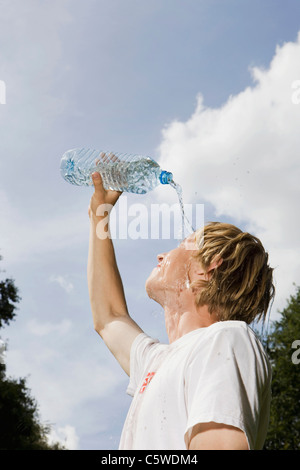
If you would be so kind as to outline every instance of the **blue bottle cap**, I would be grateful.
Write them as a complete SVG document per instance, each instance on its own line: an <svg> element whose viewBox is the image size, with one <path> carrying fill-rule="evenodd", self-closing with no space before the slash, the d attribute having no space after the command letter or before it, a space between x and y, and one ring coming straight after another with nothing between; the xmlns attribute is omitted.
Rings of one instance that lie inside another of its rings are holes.
<svg viewBox="0 0 300 470"><path fill-rule="evenodd" d="M159 178L161 183L164 184L168 184L173 180L173 176L172 173L163 170L161 173Z"/></svg>

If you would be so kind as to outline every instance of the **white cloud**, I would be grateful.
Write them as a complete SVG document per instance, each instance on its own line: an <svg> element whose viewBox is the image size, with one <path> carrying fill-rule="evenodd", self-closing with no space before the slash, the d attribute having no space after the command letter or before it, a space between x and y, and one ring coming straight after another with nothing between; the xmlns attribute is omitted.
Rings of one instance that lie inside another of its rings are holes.
<svg viewBox="0 0 300 470"><path fill-rule="evenodd" d="M195 195L197 191L197 202L208 202L214 205L216 218L229 217L261 238L269 252L272 265L276 267L275 277L277 288L277 298L273 309L281 308L293 289L293 282L300 283L300 273L299 250L300 246L298 208L300 193L300 169L299 158L300 136L300 105L296 95L299 91L294 85L300 77L300 33L297 41L287 43L277 48L269 67L265 69L254 67L250 69L254 84L236 95L230 97L224 105L214 110L204 105L202 96L198 95L196 110L186 122L175 121L166 126L162 133L162 141L159 148L161 165L174 173L174 177L183 187L185 201L195 201Z"/></svg>
<svg viewBox="0 0 300 470"><path fill-rule="evenodd" d="M78 435L77 435L75 427L74 427L70 425L67 425L63 427L59 427L57 430L53 429L51 431L49 434L48 439L49 444L52 445L55 443L59 443L64 446L67 450L76 450L78 449L79 439Z"/></svg>
<svg viewBox="0 0 300 470"><path fill-rule="evenodd" d="M70 332L72 325L71 321L67 320L63 320L59 323L43 322L45 323L39 322L35 318L29 321L27 326L30 333L36 336L46 336L50 334L56 333L60 335L64 335Z"/></svg>
<svg viewBox="0 0 300 470"><path fill-rule="evenodd" d="M73 284L64 277L62 275L58 275L56 276L54 275L50 277L50 282L57 282L62 288L66 293L70 293L74 288Z"/></svg>

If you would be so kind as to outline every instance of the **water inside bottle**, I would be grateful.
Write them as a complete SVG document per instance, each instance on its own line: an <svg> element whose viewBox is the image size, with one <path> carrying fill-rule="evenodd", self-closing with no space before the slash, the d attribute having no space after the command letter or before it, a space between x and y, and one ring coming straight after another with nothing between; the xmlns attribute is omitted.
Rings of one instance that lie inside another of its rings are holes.
<svg viewBox="0 0 300 470"><path fill-rule="evenodd" d="M177 194L179 202L181 213L182 218L181 227L180 237L179 237L182 241L185 237L185 229L188 231L187 235L192 234L190 233L196 232L195 231L191 224L186 216L184 209L183 196L182 189L180 185L173 180L168 184L174 188Z"/></svg>

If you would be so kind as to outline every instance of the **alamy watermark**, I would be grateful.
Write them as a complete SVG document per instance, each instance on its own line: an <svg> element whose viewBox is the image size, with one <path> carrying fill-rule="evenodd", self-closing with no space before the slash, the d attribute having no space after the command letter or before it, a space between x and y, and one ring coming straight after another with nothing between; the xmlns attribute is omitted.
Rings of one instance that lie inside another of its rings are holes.
<svg viewBox="0 0 300 470"><path fill-rule="evenodd" d="M150 239L154 240L163 239L168 239L181 240L189 236L194 231L193 227L200 229L204 227L204 204L183 204L184 216L179 203L170 205L166 203L154 204L147 204L140 203L128 204L127 197L124 195L115 207L109 204L102 204L98 206L96 213L97 216L101 217L97 224L96 231L98 238L103 239L109 238L116 239Z"/></svg>
<svg viewBox="0 0 300 470"><path fill-rule="evenodd" d="M292 363L296 365L300 364L300 340L295 340L292 344L292 349L296 349L292 355L291 360L292 358Z"/></svg>
<svg viewBox="0 0 300 470"><path fill-rule="evenodd" d="M295 90L292 94L291 99L292 103L298 105L296 104L300 104L300 80L294 80L291 86L292 89Z"/></svg>
<svg viewBox="0 0 300 470"><path fill-rule="evenodd" d="M4 81L2 80L0 80L0 104L6 104L6 85Z"/></svg>
<svg viewBox="0 0 300 470"><path fill-rule="evenodd" d="M6 350L6 345L4 341L0 339L0 364L5 364Z"/></svg>

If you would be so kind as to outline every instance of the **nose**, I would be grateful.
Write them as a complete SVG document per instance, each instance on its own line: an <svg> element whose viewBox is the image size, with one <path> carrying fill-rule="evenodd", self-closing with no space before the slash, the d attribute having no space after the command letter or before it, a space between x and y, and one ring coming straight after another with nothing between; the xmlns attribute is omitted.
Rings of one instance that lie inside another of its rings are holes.
<svg viewBox="0 0 300 470"><path fill-rule="evenodd" d="M161 253L163 254L158 254L157 257L158 263L161 264L164 258L165 254L166 253Z"/></svg>

